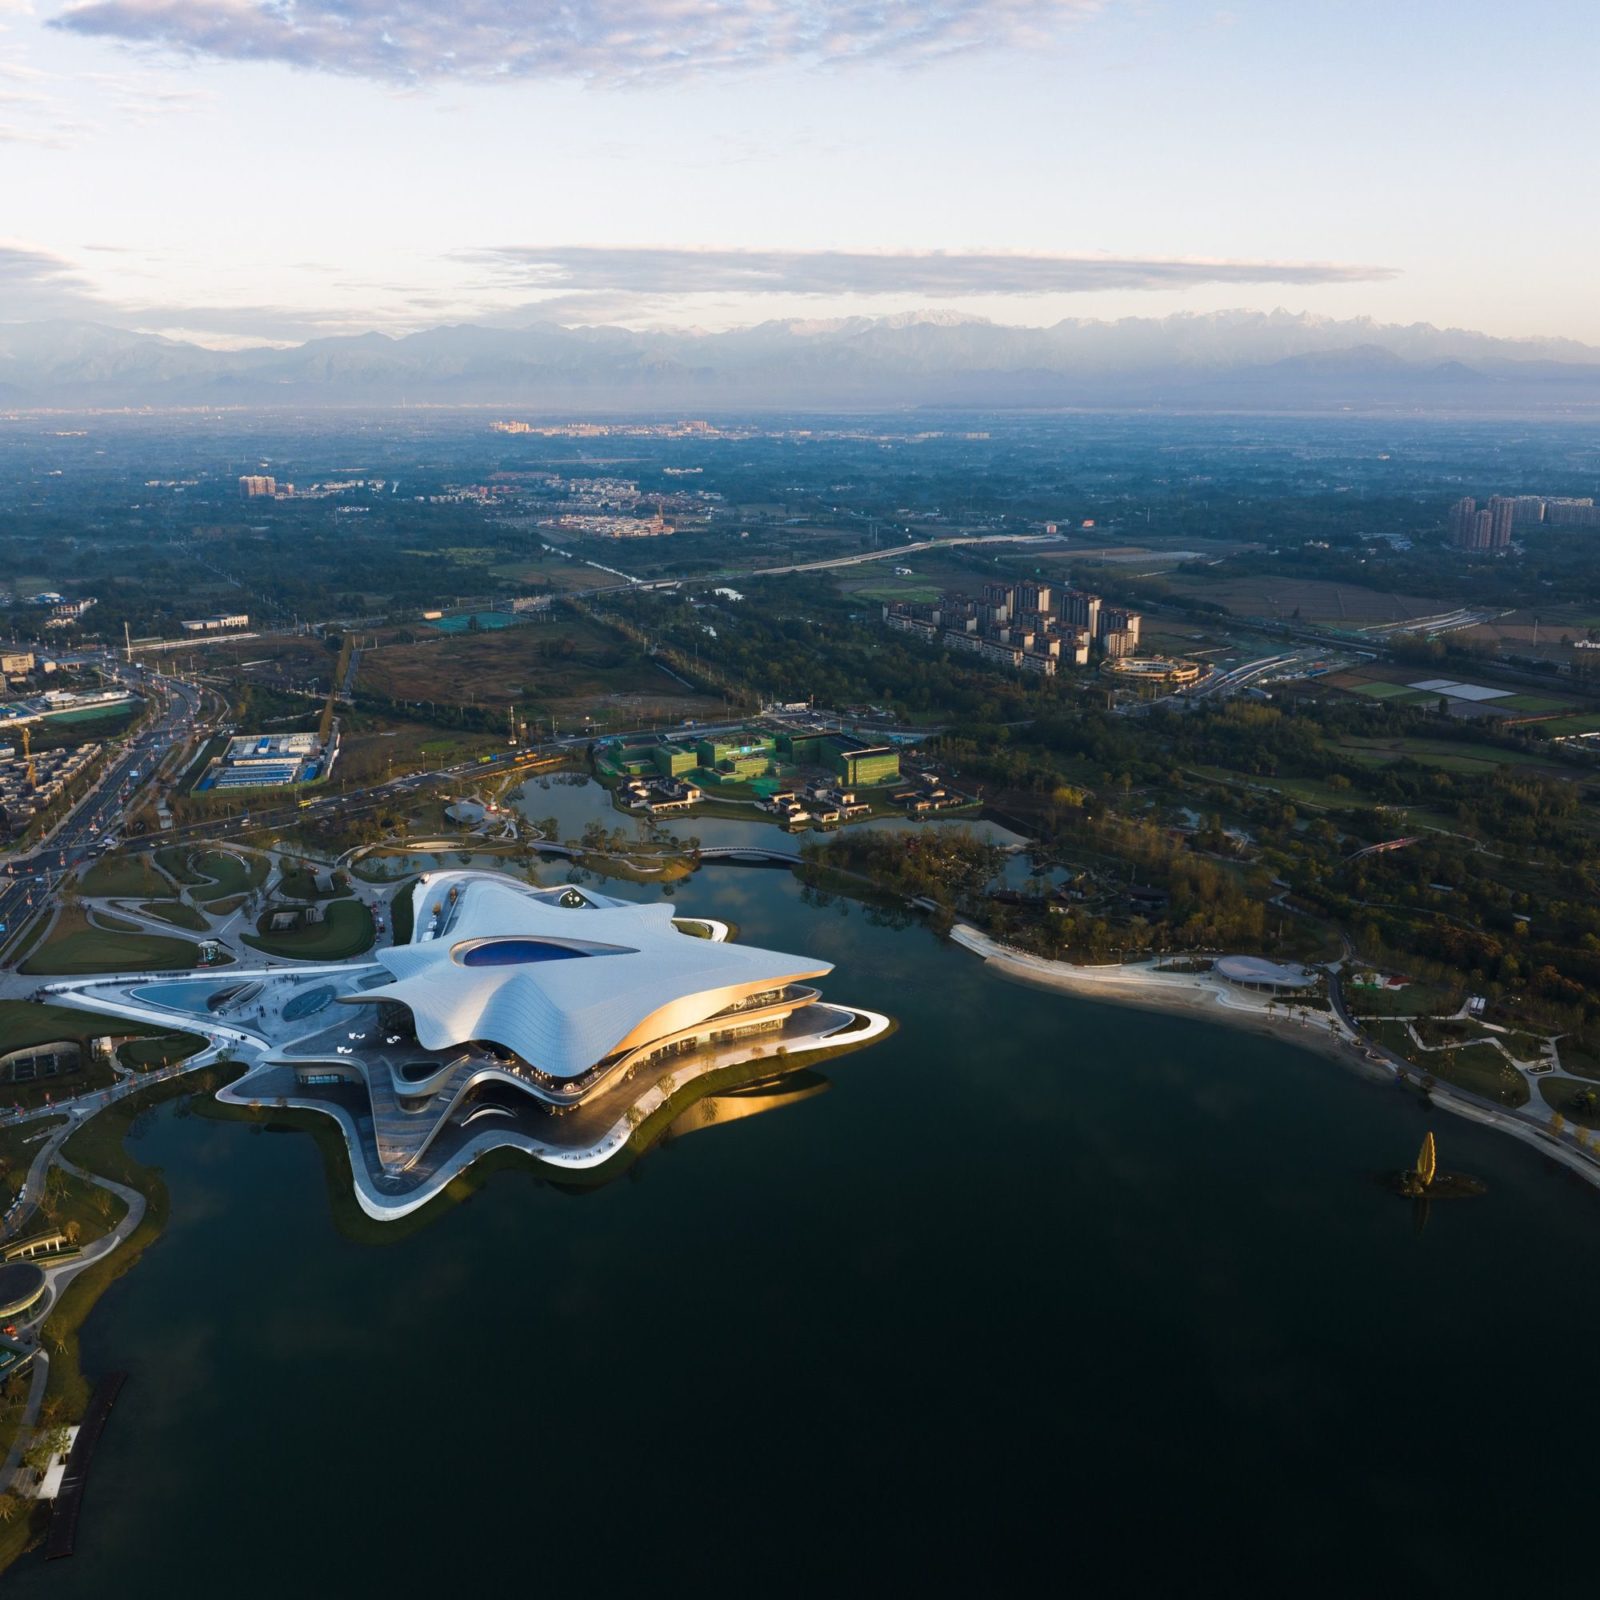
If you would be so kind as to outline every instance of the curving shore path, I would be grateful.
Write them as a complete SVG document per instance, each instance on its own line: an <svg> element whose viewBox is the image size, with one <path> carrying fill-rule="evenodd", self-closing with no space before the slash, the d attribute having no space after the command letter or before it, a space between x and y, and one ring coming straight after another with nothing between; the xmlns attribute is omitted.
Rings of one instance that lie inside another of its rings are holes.
<svg viewBox="0 0 1600 1600"><path fill-rule="evenodd" d="M1387 1081L1414 1081L1417 1069L1365 1037L1348 1018L1334 988L1333 1010L1326 1012L1279 1002L1234 986L1209 973L1178 972L1144 963L1087 967L1054 961L1000 944L972 926L958 923L950 932L951 940L979 957L1001 975L1104 1002L1204 1015L1212 1020L1249 1028L1318 1052L1369 1077ZM1600 1187L1600 1163L1567 1142L1542 1120L1476 1097L1436 1079L1426 1093L1431 1103L1458 1116L1505 1132L1544 1154L1596 1187Z"/></svg>
<svg viewBox="0 0 1600 1600"><path fill-rule="evenodd" d="M125 1202L126 1214L116 1227L70 1259L53 1266L43 1259L38 1264L44 1267L47 1289L40 1311L27 1322L27 1332L36 1340L40 1338L42 1327L74 1278L118 1249L140 1225L146 1209L145 1197L133 1188L83 1169L58 1154L61 1141L83 1123L76 1118L51 1144L50 1153L58 1165L73 1176L110 1192ZM33 1356L29 1392L14 1442L0 1470L0 1491L10 1490L23 1463L23 1457L32 1440L48 1384L49 1358L41 1343Z"/></svg>

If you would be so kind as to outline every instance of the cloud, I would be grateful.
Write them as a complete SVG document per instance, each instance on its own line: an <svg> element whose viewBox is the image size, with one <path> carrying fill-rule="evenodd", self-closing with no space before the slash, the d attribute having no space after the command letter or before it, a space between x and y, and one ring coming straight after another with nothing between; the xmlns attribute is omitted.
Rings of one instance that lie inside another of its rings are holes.
<svg viewBox="0 0 1600 1600"><path fill-rule="evenodd" d="M1172 290L1207 284L1317 284L1378 281L1399 275L1392 268L1346 264L1203 260L967 252L760 251L634 247L514 246L466 252L461 258L488 266L499 283L531 291L659 295L706 293L817 295L915 295L937 298L989 295L1039 295L1116 290Z"/></svg>
<svg viewBox="0 0 1600 1600"><path fill-rule="evenodd" d="M567 0L454 0L445 6L436 0L76 0L51 20L53 27L196 56L246 62L270 62L405 85L452 79L502 81L565 79L610 85L668 80L703 71L745 70L781 64L836 65L883 59L912 65L978 49L1006 46L1034 48L1058 38L1066 25L1102 10L1109 0Z"/></svg>
<svg viewBox="0 0 1600 1600"><path fill-rule="evenodd" d="M108 309L83 283L70 263L61 257L25 246L0 243L0 319L11 321L96 317Z"/></svg>

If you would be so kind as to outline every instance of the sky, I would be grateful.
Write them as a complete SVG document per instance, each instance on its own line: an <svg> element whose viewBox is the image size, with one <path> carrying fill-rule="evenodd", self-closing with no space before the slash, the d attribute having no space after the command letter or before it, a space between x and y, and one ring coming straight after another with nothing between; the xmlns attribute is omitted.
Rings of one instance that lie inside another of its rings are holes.
<svg viewBox="0 0 1600 1600"><path fill-rule="evenodd" d="M1600 29L1592 0L1242 0L1224 7L1195 0L366 0L0 0L0 322L68 316L232 346L467 321L724 328L762 321L935 310L1022 325L1246 308L1470 328L1506 336L1600 340L1600 212L1592 203L1600 155Z"/></svg>

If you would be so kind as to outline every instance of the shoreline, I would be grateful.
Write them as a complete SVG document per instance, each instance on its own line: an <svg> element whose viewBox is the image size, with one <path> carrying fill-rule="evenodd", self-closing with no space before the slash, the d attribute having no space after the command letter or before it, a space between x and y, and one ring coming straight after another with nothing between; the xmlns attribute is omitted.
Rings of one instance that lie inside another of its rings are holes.
<svg viewBox="0 0 1600 1600"><path fill-rule="evenodd" d="M1215 1022L1243 1028L1312 1050L1372 1081L1402 1084L1408 1082L1387 1059L1374 1060L1330 1011L1308 1013L1289 1004L1278 1006L1205 973L1182 973L1137 965L1088 967L1053 961L1003 946L968 924L958 923L951 929L950 940L978 957L1000 977L1089 999L1159 1011L1194 1014ZM1600 1166L1567 1147L1556 1136L1512 1113L1476 1104L1436 1080L1433 1088L1421 1092L1432 1106L1510 1135L1546 1156L1599 1189ZM1301 1016L1330 1019L1332 1026L1318 1027Z"/></svg>

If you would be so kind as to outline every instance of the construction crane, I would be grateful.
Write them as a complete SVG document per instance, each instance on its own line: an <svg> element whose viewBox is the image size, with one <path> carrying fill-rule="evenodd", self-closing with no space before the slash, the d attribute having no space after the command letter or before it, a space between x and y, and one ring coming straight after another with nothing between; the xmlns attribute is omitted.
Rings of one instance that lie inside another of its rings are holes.
<svg viewBox="0 0 1600 1600"><path fill-rule="evenodd" d="M35 764L31 752L31 729L25 724L21 731L23 755L25 760L27 781L30 789L37 789L37 780Z"/></svg>

